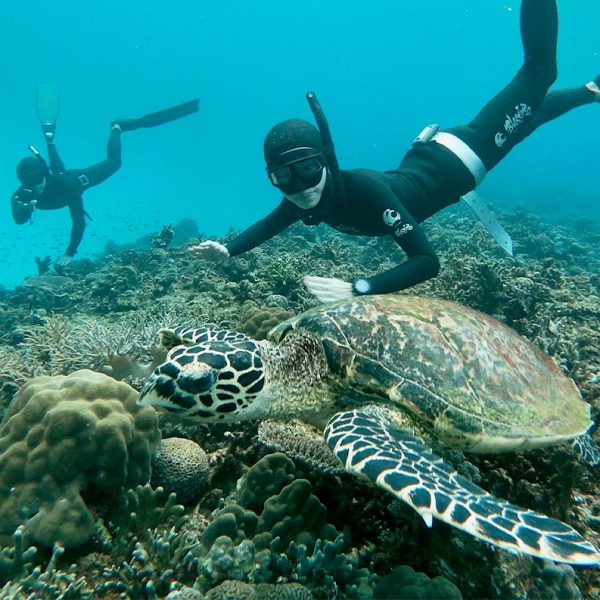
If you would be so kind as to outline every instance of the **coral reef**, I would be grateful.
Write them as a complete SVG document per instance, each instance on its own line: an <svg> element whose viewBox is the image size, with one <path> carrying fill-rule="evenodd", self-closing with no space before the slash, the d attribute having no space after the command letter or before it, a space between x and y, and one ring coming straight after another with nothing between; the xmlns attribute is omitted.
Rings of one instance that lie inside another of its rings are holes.
<svg viewBox="0 0 600 600"><path fill-rule="evenodd" d="M44 257L35 257L34 259L37 267L38 275L43 275L49 272L52 264L52 258L47 255Z"/></svg>
<svg viewBox="0 0 600 600"><path fill-rule="evenodd" d="M136 391L124 383L120 383L107 376L82 369L68 376L40 377L32 379L19 390L8 409L0 428L0 533L10 534L25 520L25 534L40 545L50 546L59 541L67 548L80 545L88 541L95 531L94 517L80 494L91 484L106 493L116 492L122 486L131 487L150 480L150 460L159 442L158 422L154 410L136 406Z"/></svg>
<svg viewBox="0 0 600 600"><path fill-rule="evenodd" d="M226 580L208 592L203 598L206 600L312 600L313 596L309 590L298 584L293 583L276 585L272 584L250 584L234 580Z"/></svg>
<svg viewBox="0 0 600 600"><path fill-rule="evenodd" d="M293 462L282 454L275 453L264 457L254 465L240 482L234 502L215 512L211 522L200 536L203 558L200 569L204 579L213 585L227 579L261 583L296 581L314 589L327 590L327 598L338 588L353 597L360 588L368 586L373 577L370 571L361 565L366 561L358 551L350 550L344 535L336 531L335 527L327 522L327 511L313 492L311 484L300 476Z"/></svg>
<svg viewBox="0 0 600 600"><path fill-rule="evenodd" d="M64 598L81 599L92 598L93 594L85 577L79 576L71 569L64 571L58 568L58 563L65 550L60 544L54 544L51 557L45 568L39 566L32 569L30 573L8 582L0 590L0 598L11 600L19 600L23 599L32 600L39 598Z"/></svg>
<svg viewBox="0 0 600 600"><path fill-rule="evenodd" d="M600 571L545 565L497 552L441 525L428 530L419 518L370 486L338 472L329 462L318 436L291 423L248 423L238 427L180 422L160 416L162 434L187 438L200 444L208 455L211 480L207 488L184 508L177 497L144 485L106 493L92 484L80 492L95 533L85 545L47 557L50 549L42 543L35 554L26 528L31 512L22 511L5 527L0 551L1 597L177 597L227 597L230 588L253 597L349 597L370 598L383 593L394 576L417 585L421 594L440 576L443 593L455 594L449 580L468 598L600 597ZM172 242L154 247L151 235L134 247L115 247L99 260L74 260L62 276L48 272L30 279L13 291L0 290L0 412L5 411L18 389L39 375L66 375L82 367L102 371L139 388L154 360L160 360L155 333L172 324L213 322L228 328L240 328L240 315L276 308L296 314L316 304L300 282L309 263L312 272L348 280L387 269L403 259L395 243L386 239L351 238L324 227L294 226L273 240L231 261L212 263L197 260L187 250L185 240L199 235L195 223L187 223L182 238L177 224ZM597 221L563 218L560 224L543 223L522 208L497 214L513 239L515 257L506 256L465 208L459 205L436 216L424 226L443 263L440 275L408 292L455 300L496 316L550 354L577 385L598 416L600 408L600 231ZM516 455L475 457L448 451L445 456L461 473L503 497L569 521L598 546L600 542L600 474L577 464L567 447ZM16 448L23 440L6 441L2 424L0 442ZM286 453L287 458L278 454L261 457L272 449ZM34 570L41 582L35 588ZM0 521L7 518L1 505ZM310 518L302 525L299 514Z"/></svg>

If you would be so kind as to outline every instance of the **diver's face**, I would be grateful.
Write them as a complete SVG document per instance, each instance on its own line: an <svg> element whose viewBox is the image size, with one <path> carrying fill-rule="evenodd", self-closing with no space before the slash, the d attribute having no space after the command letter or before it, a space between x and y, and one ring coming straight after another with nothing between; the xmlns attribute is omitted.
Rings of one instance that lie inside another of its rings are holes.
<svg viewBox="0 0 600 600"><path fill-rule="evenodd" d="M284 194L285 198L303 210L311 209L317 206L321 199L326 182L327 173L327 169L323 168L319 182L314 186L293 194Z"/></svg>
<svg viewBox="0 0 600 600"><path fill-rule="evenodd" d="M43 192L46 186L46 179L47 178L43 177L41 182L32 186L31 187L31 188L34 193L34 194L39 195Z"/></svg>
<svg viewBox="0 0 600 600"><path fill-rule="evenodd" d="M40 195L44 190L46 186L47 182L46 177L40 173L36 173L29 176L21 181L24 188L32 191L36 195Z"/></svg>

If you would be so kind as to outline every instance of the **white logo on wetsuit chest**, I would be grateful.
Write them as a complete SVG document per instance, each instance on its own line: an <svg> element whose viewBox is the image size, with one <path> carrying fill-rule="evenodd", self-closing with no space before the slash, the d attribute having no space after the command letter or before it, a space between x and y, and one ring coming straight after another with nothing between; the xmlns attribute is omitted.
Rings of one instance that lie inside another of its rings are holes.
<svg viewBox="0 0 600 600"><path fill-rule="evenodd" d="M498 147L502 147L507 142L507 137L515 132L523 122L525 118L532 115L532 110L530 106L524 103L521 103L515 107L515 114L511 116L507 114L504 124L504 131L507 133L499 132L495 133L495 143Z"/></svg>
<svg viewBox="0 0 600 600"><path fill-rule="evenodd" d="M390 209L386 209L383 213L383 220L386 225L390 226L393 230L393 237L398 238L413 230L413 226L408 223L402 223L402 219L400 214L396 210Z"/></svg>

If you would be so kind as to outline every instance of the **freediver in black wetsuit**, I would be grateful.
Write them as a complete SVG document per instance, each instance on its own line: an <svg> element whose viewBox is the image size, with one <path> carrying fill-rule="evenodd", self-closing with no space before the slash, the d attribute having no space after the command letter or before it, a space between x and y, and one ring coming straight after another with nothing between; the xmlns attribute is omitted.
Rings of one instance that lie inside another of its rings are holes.
<svg viewBox="0 0 600 600"><path fill-rule="evenodd" d="M342 171L335 177L335 157L330 144L324 144L322 134L310 123L297 119L285 121L272 128L264 141L264 153L270 182L284 193L284 199L273 212L247 229L226 246L215 241L207 241L190 249L195 254L208 260L218 260L238 255L259 245L299 220L308 225L326 223L338 230L352 234L370 236L390 235L407 254L407 259L396 267L377 275L358 279L352 283L337 279L307 276L303 280L309 291L323 302L339 300L353 295L387 293L404 289L436 276L440 268L435 251L418 224L477 187L487 173L516 145L542 124L576 107L600 100L600 77L580 88L547 92L557 75L556 60L558 20L556 0L522 0L520 19L525 62L509 85L495 96L467 126L438 130L436 126L428 128L417 138L397 169L385 173L361 169Z"/></svg>
<svg viewBox="0 0 600 600"><path fill-rule="evenodd" d="M35 156L22 159L17 166L17 177L22 184L12 196L11 201L12 216L17 224L23 224L31 220L36 209L53 210L68 207L72 221L70 241L65 253L55 262L55 267L59 269L68 265L76 253L84 233L86 212L84 208L82 195L86 190L103 182L116 172L121 166L121 132L134 130L139 128L152 127L189 115L198 110L199 99L194 100L135 119L125 119L112 122L107 147L107 156L105 160L84 169L66 169L57 151L54 139L54 124L43 123L42 128L48 148L49 166L34 148L30 147Z"/></svg>

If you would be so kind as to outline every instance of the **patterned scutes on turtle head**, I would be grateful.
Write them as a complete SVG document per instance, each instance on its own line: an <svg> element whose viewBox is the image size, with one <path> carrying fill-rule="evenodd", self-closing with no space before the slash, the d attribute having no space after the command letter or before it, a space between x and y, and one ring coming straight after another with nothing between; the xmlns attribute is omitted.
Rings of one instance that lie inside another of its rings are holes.
<svg viewBox="0 0 600 600"><path fill-rule="evenodd" d="M164 363L158 366L142 389L138 402L144 405L157 405L181 415L211 422L240 419L243 412L250 407L263 388L265 381L264 369L257 342L238 332L206 326L195 329L184 326L166 332L180 340L180 344L171 348Z"/></svg>
<svg viewBox="0 0 600 600"><path fill-rule="evenodd" d="M217 325L210 323L199 327L195 327L188 323L179 326L162 328L159 332L161 344L168 350L180 345L191 346L199 343L211 341L240 341L252 339L244 334L236 331L219 328Z"/></svg>

